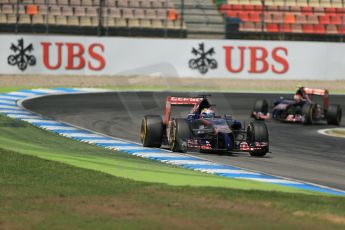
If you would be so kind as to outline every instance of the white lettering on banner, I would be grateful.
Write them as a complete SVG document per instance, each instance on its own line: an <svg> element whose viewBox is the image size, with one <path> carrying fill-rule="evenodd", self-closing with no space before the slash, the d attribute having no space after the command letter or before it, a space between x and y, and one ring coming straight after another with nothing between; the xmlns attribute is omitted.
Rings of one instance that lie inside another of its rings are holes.
<svg viewBox="0 0 345 230"><path fill-rule="evenodd" d="M345 60L342 56L345 52L345 44L341 43L263 41L237 40L218 40L158 39L104 37L52 36L4 35L0 35L0 74L35 74L72 75L76 74L83 75L113 75L117 76L140 75L148 75L152 74L167 77L222 78L235 79L296 79L337 80L345 79Z"/></svg>

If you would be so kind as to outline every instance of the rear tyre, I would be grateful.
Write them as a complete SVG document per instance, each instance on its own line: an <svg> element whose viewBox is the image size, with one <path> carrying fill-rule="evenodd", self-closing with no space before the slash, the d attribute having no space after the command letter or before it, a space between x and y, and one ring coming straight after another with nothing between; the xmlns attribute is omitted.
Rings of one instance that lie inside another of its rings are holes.
<svg viewBox="0 0 345 230"><path fill-rule="evenodd" d="M186 120L179 118L173 120L171 125L170 132L170 138L169 143L171 151L176 152L180 152L184 153L187 152L188 148L188 144L187 142L190 137L190 130L189 125Z"/></svg>
<svg viewBox="0 0 345 230"><path fill-rule="evenodd" d="M157 147L157 148L161 147L163 131L163 122L161 117L156 115L146 115L142 121L141 128L140 138L142 143L144 147Z"/></svg>
<svg viewBox="0 0 345 230"><path fill-rule="evenodd" d="M302 123L305 125L312 125L313 121L313 116L315 109L315 105L313 104L305 104L304 106L303 104L302 111Z"/></svg>
<svg viewBox="0 0 345 230"><path fill-rule="evenodd" d="M247 127L247 142L249 143L260 142L264 142L269 143L269 137L267 127L265 123L263 122L250 122L250 123ZM249 152L251 156L260 157L264 156L269 150L269 146L266 146L262 148L262 149Z"/></svg>
<svg viewBox="0 0 345 230"><path fill-rule="evenodd" d="M338 105L330 105L327 111L326 115L327 121L327 123L331 125L340 125L342 117L342 110L340 106Z"/></svg>
<svg viewBox="0 0 345 230"><path fill-rule="evenodd" d="M253 112L257 112L256 113L260 112L265 115L268 113L268 102L265 100L257 100L254 105L253 108ZM253 115L252 113L252 117L257 118Z"/></svg>

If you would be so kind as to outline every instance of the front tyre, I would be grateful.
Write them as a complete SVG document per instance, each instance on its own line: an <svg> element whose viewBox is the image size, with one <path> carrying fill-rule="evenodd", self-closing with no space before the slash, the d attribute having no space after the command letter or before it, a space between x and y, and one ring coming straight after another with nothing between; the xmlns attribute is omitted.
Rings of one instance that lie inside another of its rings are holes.
<svg viewBox="0 0 345 230"><path fill-rule="evenodd" d="M267 143L267 146L262 147L260 150L256 150L250 151L249 152L251 156L260 157L264 156L269 150L269 145L268 147L269 141L269 137L267 127L265 123L263 122L250 122L250 123L247 127L247 142L250 144L258 142L262 142Z"/></svg>
<svg viewBox="0 0 345 230"><path fill-rule="evenodd" d="M257 100L254 105L253 108L252 117L254 117L254 118L259 120L259 118L253 115L253 112L258 113L262 113L263 115L267 115L268 111L268 102L265 100Z"/></svg>
<svg viewBox="0 0 345 230"><path fill-rule="evenodd" d="M302 108L302 123L305 125L312 125L313 121L313 116L315 109L316 106L313 104L304 104Z"/></svg>
<svg viewBox="0 0 345 230"><path fill-rule="evenodd" d="M142 143L144 147L157 147L157 148L161 147L162 142L163 130L163 122L161 116L153 115L146 115L142 121L141 128L140 138Z"/></svg>
<svg viewBox="0 0 345 230"><path fill-rule="evenodd" d="M338 105L330 105L328 109L326 114L327 118L327 123L331 125L340 125L342 117L342 110L340 106Z"/></svg>
<svg viewBox="0 0 345 230"><path fill-rule="evenodd" d="M186 120L179 118L173 120L171 125L169 143L171 151L176 152L180 152L184 153L187 152L188 148L188 140L190 137L190 130L189 125Z"/></svg>

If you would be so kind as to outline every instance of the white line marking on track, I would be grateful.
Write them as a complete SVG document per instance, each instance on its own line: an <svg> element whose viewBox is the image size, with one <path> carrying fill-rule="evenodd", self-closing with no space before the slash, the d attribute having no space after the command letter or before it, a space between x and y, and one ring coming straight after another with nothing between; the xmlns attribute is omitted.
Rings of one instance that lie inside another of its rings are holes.
<svg viewBox="0 0 345 230"><path fill-rule="evenodd" d="M79 130L81 129L73 128L75 127L61 126L54 126L40 125L39 127L49 130Z"/></svg>
<svg viewBox="0 0 345 230"><path fill-rule="evenodd" d="M143 147L139 146L105 146L105 148L116 150L140 150L144 149Z"/></svg>
<svg viewBox="0 0 345 230"><path fill-rule="evenodd" d="M0 103L3 103L11 105L15 105L15 102L14 101L6 100L1 100L0 98Z"/></svg>
<svg viewBox="0 0 345 230"><path fill-rule="evenodd" d="M34 89L31 91L39 93L52 94L58 94L62 92L61 90L49 89ZM44 96L46 96L45 94Z"/></svg>
<svg viewBox="0 0 345 230"><path fill-rule="evenodd" d="M20 110L20 108L19 108L15 105L0 105L0 109L11 109Z"/></svg>
<svg viewBox="0 0 345 230"><path fill-rule="evenodd" d="M164 160L161 162L165 162L170 164L179 165L220 165L218 164L213 162L205 161L197 159L195 160Z"/></svg>
<svg viewBox="0 0 345 230"><path fill-rule="evenodd" d="M143 152L139 153L135 153L131 154L134 155L144 157L146 158L151 157L165 157L169 158L184 157L188 158L188 156L186 156L175 154L162 153L152 152Z"/></svg>
<svg viewBox="0 0 345 230"><path fill-rule="evenodd" d="M29 112L24 110L12 110L0 109L0 113L5 113L16 114L14 113L28 114L28 115L31 114L33 114Z"/></svg>
<svg viewBox="0 0 345 230"><path fill-rule="evenodd" d="M222 173L239 174L245 174L258 175L262 175L259 173L251 172L243 170L224 169L207 169L199 168L201 169L196 169L194 170L210 173L212 174L217 173Z"/></svg>
<svg viewBox="0 0 345 230"><path fill-rule="evenodd" d="M262 182L278 183L289 184L302 184L302 183L294 181L281 179L277 179L261 178L256 178L240 177L234 177L237 179L244 179L257 181Z"/></svg>
<svg viewBox="0 0 345 230"><path fill-rule="evenodd" d="M7 95L14 95L27 96L27 97L36 95L38 94L36 94L32 92L33 93L27 92L9 92L11 93L7 93Z"/></svg>
<svg viewBox="0 0 345 230"><path fill-rule="evenodd" d="M61 123L56 121L43 119L36 119L38 118L34 119L30 118L26 118L21 120L31 123L39 123L54 124L61 124Z"/></svg>
<svg viewBox="0 0 345 230"><path fill-rule="evenodd" d="M95 134L79 133L61 133L60 135L68 137L103 137L97 134Z"/></svg>
<svg viewBox="0 0 345 230"><path fill-rule="evenodd" d="M123 144L127 143L127 142L115 140L100 140L94 139L96 140L83 140L86 142L94 144L120 144L124 143Z"/></svg>
<svg viewBox="0 0 345 230"><path fill-rule="evenodd" d="M39 118L39 116L35 115L29 115L15 114L7 114L8 117L21 119L22 118L30 118L34 119L35 118Z"/></svg>
<svg viewBox="0 0 345 230"><path fill-rule="evenodd" d="M10 100L14 100L25 99L23 97L19 97L7 95L2 95L1 94L0 99L6 100L6 99Z"/></svg>

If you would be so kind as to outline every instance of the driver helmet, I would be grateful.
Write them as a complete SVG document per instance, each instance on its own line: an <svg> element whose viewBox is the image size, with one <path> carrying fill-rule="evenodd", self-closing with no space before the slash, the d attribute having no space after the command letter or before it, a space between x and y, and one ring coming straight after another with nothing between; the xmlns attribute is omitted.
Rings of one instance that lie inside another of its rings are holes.
<svg viewBox="0 0 345 230"><path fill-rule="evenodd" d="M202 110L201 113L201 117L204 118L213 118L215 117L215 113L212 109L208 108L206 108Z"/></svg>
<svg viewBox="0 0 345 230"><path fill-rule="evenodd" d="M297 92L294 96L294 100L297 102L301 102L302 100L302 95L298 93Z"/></svg>

